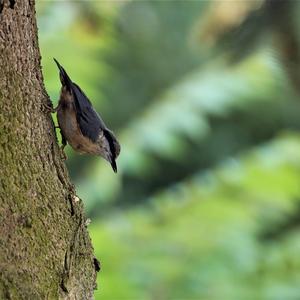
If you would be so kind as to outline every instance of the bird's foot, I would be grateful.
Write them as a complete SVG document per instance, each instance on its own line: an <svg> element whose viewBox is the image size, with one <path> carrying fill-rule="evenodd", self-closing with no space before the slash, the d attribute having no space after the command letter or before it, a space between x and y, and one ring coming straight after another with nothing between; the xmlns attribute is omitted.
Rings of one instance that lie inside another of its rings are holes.
<svg viewBox="0 0 300 300"><path fill-rule="evenodd" d="M50 106L47 102L47 104L43 103L43 108L45 112L49 113L53 113L57 112L58 106L55 108L54 108L51 103Z"/></svg>
<svg viewBox="0 0 300 300"><path fill-rule="evenodd" d="M64 147L62 147L60 148L61 152L61 156L62 160L65 160L63 161L67 160L68 157L67 156L64 150Z"/></svg>

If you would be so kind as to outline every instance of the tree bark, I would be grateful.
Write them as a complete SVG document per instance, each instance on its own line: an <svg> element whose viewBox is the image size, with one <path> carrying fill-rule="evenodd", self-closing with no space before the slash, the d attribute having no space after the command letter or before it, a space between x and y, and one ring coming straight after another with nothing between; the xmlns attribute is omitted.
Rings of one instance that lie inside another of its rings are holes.
<svg viewBox="0 0 300 300"><path fill-rule="evenodd" d="M71 183L56 140L54 125L50 115L43 107L51 102L44 87L40 63L34 0L0 0L0 299L92 299L95 286L97 263L86 227L82 202L76 195L74 187Z"/></svg>

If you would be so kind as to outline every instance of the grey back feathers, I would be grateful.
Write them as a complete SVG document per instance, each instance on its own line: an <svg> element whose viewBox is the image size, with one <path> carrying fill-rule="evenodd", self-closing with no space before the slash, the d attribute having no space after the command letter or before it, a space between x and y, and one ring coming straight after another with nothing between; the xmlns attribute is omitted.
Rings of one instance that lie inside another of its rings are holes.
<svg viewBox="0 0 300 300"><path fill-rule="evenodd" d="M74 98L76 109L76 114L80 129L83 135L90 139L94 142L96 142L100 134L100 130L104 130L106 127L104 123L100 117L95 111L92 106L89 100L76 83L72 83L72 90Z"/></svg>
<svg viewBox="0 0 300 300"><path fill-rule="evenodd" d="M100 130L106 128L105 124L101 119L99 115L94 110L90 101L84 93L77 84L73 83L63 67L60 65L56 59L54 59L60 71L60 76L62 85L66 87L68 91L70 91L74 97L74 101L76 109L76 117L81 131L83 135L87 137L94 142L96 142L99 136Z"/></svg>

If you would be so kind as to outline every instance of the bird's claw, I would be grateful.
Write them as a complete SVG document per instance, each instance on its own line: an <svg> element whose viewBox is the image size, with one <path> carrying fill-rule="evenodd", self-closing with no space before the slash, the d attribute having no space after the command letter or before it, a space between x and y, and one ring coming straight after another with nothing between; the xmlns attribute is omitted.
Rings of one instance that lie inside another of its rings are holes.
<svg viewBox="0 0 300 300"><path fill-rule="evenodd" d="M64 148L62 147L60 148L61 152L61 156L62 160L65 160L63 161L67 160L67 156L65 152L64 153Z"/></svg>
<svg viewBox="0 0 300 300"><path fill-rule="evenodd" d="M46 112L49 113L53 113L57 112L58 107L54 108L51 103L51 105L50 106L47 102L47 104L43 103L43 107Z"/></svg>
<svg viewBox="0 0 300 300"><path fill-rule="evenodd" d="M55 111L52 105L50 105L47 103L48 104L43 103L43 107L44 111L48 113L52 113L55 112Z"/></svg>

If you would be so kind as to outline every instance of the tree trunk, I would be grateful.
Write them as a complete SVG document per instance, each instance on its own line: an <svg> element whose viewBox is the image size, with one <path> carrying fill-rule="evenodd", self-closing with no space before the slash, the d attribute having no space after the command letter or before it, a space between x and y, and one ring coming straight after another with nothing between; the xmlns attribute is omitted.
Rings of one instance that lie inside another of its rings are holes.
<svg viewBox="0 0 300 300"><path fill-rule="evenodd" d="M35 15L34 0L0 0L0 299L92 299L95 286L97 262L93 255L93 249L86 228L82 202L76 196L74 188L69 179L57 142L53 123L50 114L45 111L44 105L50 103L43 84L40 62Z"/></svg>

